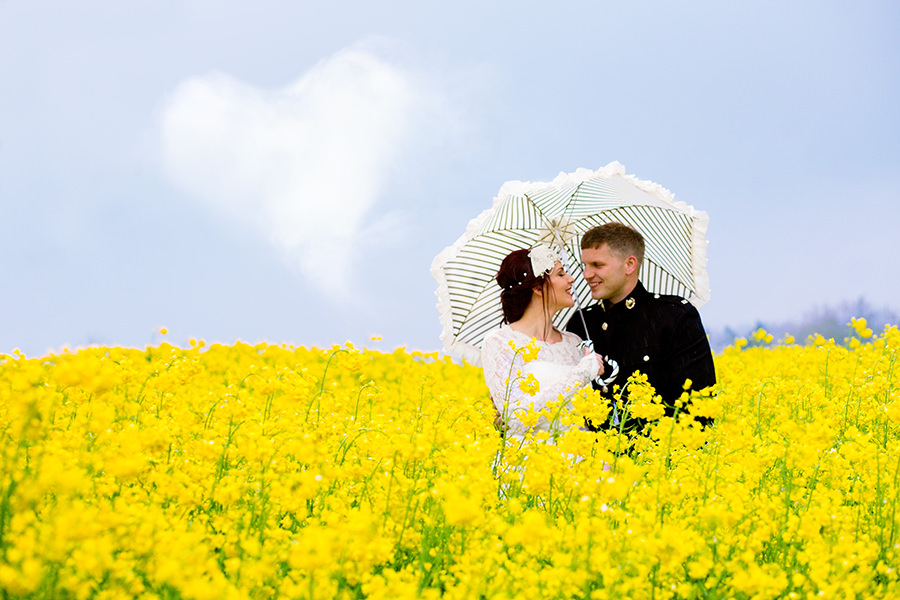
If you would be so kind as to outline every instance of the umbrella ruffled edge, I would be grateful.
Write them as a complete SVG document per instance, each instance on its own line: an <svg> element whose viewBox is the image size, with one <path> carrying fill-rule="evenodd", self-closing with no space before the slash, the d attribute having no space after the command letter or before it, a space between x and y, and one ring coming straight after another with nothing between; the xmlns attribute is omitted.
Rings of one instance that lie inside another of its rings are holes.
<svg viewBox="0 0 900 600"><path fill-rule="evenodd" d="M699 211L690 206L693 219L693 230L694 242L693 246L696 250L692 266L696 287L696 293L689 300L698 310L710 299L711 291L707 266L708 261L707 252L708 240L706 239L709 221L709 215L704 211Z"/></svg>
<svg viewBox="0 0 900 600"><path fill-rule="evenodd" d="M453 326L449 290L443 268L449 258L457 254L459 249L473 237L481 229L492 214L493 208L485 210L476 217L470 220L464 233L452 245L448 246L433 259L430 272L438 284L438 288L435 292L442 330L440 336L446 351L457 355L466 361L481 368L481 350L467 343L455 340L453 336Z"/></svg>
<svg viewBox="0 0 900 600"><path fill-rule="evenodd" d="M706 237L708 232L709 216L705 211L699 210L684 202L676 200L674 193L660 184L647 180L643 180L632 174L628 174L622 164L615 161L606 166L591 173L587 176L600 175L619 175L632 182L637 187L665 201L680 210L685 211L689 214L692 220L693 247L696 251L692 258L692 274L696 288L695 292L688 300L698 309L710 299L711 292L707 266L708 261L707 252L708 241ZM579 174L581 170L577 170L574 174ZM566 175L561 173L560 177Z"/></svg>
<svg viewBox="0 0 900 600"><path fill-rule="evenodd" d="M594 176L605 177L620 175L636 183L638 187L661 198L671 201L674 196L670 191L655 183L638 179L633 175L627 174L625 167L616 160L595 170L580 167L571 173L561 172L550 182L539 182L512 180L503 184L494 200L494 206L502 199L508 196L524 195L524 194L549 187L561 187L565 185L577 185Z"/></svg>

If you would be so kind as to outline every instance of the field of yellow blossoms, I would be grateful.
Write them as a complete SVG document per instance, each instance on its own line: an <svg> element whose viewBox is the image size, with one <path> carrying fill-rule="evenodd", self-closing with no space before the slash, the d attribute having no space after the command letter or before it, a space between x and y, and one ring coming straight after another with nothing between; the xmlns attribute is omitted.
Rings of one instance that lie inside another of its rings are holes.
<svg viewBox="0 0 900 600"><path fill-rule="evenodd" d="M853 320L846 344L827 340L773 340L763 330L716 355L718 389L697 396L677 419L663 417L653 397L636 382L630 412L652 420L642 436L570 429L552 444L532 439L506 445L493 424L493 412L480 369L432 354L359 350L350 344L326 349L265 345L160 345L142 350L103 346L42 356L0 355L0 595L4 598L197 598L536 598L900 598L900 333L895 326L873 334L862 320ZM575 411L600 419L602 410L590 393L576 399ZM706 431L694 425L693 416L715 416L715 425Z"/></svg>

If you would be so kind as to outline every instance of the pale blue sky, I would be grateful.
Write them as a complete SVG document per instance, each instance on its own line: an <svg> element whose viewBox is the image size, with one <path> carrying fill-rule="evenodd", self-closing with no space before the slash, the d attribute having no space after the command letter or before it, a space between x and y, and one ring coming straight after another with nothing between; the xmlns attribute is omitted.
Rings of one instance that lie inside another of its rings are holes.
<svg viewBox="0 0 900 600"><path fill-rule="evenodd" d="M382 348L441 349L430 262L487 206L506 180L546 181L558 174L619 161L634 175L660 184L710 216L708 257L712 296L701 312L708 329L794 318L813 308L864 297L876 306L900 307L898 222L900 214L900 9L895 2L559 2L528 6L515 2L321 2L105 1L65 2L0 0L0 353L19 348L30 355L90 344L137 346L160 342L156 329L166 326L172 343L258 341L325 346L346 341Z"/></svg>

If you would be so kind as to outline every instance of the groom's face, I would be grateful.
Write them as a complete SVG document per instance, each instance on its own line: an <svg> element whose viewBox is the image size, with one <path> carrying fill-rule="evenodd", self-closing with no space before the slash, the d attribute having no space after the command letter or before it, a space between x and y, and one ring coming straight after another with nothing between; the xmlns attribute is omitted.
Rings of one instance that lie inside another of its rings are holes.
<svg viewBox="0 0 900 600"><path fill-rule="evenodd" d="M592 298L599 300L608 300L615 304L627 296L626 281L626 275L627 269L626 260L621 258L611 251L607 243L597 248L582 249L582 260L584 264L584 276L590 287Z"/></svg>

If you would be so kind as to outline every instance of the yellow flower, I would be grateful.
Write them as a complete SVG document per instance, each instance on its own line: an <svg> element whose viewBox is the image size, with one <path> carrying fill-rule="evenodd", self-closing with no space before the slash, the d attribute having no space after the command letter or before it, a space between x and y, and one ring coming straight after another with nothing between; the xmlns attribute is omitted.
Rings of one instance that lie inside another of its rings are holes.
<svg viewBox="0 0 900 600"><path fill-rule="evenodd" d="M655 420L661 418L665 413L665 409L661 404L642 401L631 403L629 414L634 417L647 420Z"/></svg>
<svg viewBox="0 0 900 600"><path fill-rule="evenodd" d="M862 318L851 318L851 322L847 325L851 325L859 336L865 339L872 338L873 332L867 325L867 319L860 317Z"/></svg>
<svg viewBox="0 0 900 600"><path fill-rule="evenodd" d="M451 484L442 489L441 493L444 499L443 509L446 520L448 524L456 526L463 526L472 524L483 514L484 510L480 504L478 496L474 496L470 493L464 492L459 486Z"/></svg>
<svg viewBox="0 0 900 600"><path fill-rule="evenodd" d="M0 484L6 516L0 550L0 591L12 596L128 597L242 598L246 597L405 598L533 597L552 598L693 597L707 592L720 597L895 597L900 549L891 538L896 459L900 454L900 403L895 366L900 362L900 330L890 325L875 339L865 338L868 324L855 320L849 348L822 338L819 346L788 344L739 346L715 354L717 384L710 389L685 393L678 415L658 417L662 404L644 376L633 377L627 388L631 413L653 420L644 433L582 430L580 417L604 423L609 400L588 387L539 411L517 405L520 421L537 432L503 438L493 429L494 412L481 369L434 353L299 347L261 343L179 348L167 343L149 349L88 348L29 359L21 353L0 356ZM516 373L510 380L537 392L538 380ZM711 428L699 428L696 417L714 417Z"/></svg>
<svg viewBox="0 0 900 600"><path fill-rule="evenodd" d="M589 386L585 386L578 390L571 398L571 407L572 413L582 419L586 418L593 423L598 425L605 422L608 418L611 407L609 401L600 391L596 390Z"/></svg>
<svg viewBox="0 0 900 600"><path fill-rule="evenodd" d="M529 373L525 378L520 380L518 384L520 390L529 395L532 396L540 392L540 384L533 374Z"/></svg>
<svg viewBox="0 0 900 600"><path fill-rule="evenodd" d="M761 342L770 343L773 341L774 337L773 335L767 332L764 328L761 327L752 333L752 337L757 341Z"/></svg>
<svg viewBox="0 0 900 600"><path fill-rule="evenodd" d="M521 351L524 362L527 363L537 358L540 348L537 344L536 339L532 338L530 342L520 349Z"/></svg>
<svg viewBox="0 0 900 600"><path fill-rule="evenodd" d="M526 428L532 428L537 424L541 416L541 412L534 410L534 406L533 403L528 406L526 410L521 410L517 411L518 418Z"/></svg>

